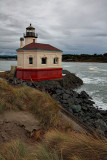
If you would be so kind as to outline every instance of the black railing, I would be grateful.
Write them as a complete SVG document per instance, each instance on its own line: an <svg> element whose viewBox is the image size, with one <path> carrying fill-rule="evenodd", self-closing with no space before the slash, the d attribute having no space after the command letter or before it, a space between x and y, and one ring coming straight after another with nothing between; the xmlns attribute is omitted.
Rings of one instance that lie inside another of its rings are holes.
<svg viewBox="0 0 107 160"><path fill-rule="evenodd" d="M33 32L26 32L26 34L24 34L24 37L33 37L38 38L38 34L36 32L36 34Z"/></svg>

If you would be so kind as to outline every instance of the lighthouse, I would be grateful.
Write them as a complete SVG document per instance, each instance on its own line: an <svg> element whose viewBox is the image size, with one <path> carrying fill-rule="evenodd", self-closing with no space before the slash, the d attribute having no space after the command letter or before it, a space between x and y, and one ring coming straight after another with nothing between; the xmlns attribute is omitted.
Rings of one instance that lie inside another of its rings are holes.
<svg viewBox="0 0 107 160"><path fill-rule="evenodd" d="M35 33L35 29L36 28L32 27L31 23L30 26L26 28L26 35L24 35L25 41L25 45L32 43L33 41L37 42L38 35L36 34Z"/></svg>
<svg viewBox="0 0 107 160"><path fill-rule="evenodd" d="M61 63L62 59L62 51L59 49L49 44L38 43L37 41L38 35L39 34L35 33L35 28L30 24L31 25L26 28L26 32L23 37L20 38L20 48L17 49L17 78L29 81L41 81L45 80L58 79L62 78L62 67Z"/></svg>

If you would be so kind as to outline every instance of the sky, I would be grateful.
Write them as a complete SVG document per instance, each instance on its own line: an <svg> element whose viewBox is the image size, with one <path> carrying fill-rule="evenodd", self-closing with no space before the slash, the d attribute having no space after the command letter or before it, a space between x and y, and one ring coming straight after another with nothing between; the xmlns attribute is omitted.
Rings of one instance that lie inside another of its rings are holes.
<svg viewBox="0 0 107 160"><path fill-rule="evenodd" d="M107 53L107 0L0 0L0 55L8 54L11 55L16 54L16 49L20 47L20 37L22 37L30 23L34 26L37 34L38 32L38 43L47 43L52 45L62 50L63 50L63 54L96 54L94 53L100 54Z"/></svg>

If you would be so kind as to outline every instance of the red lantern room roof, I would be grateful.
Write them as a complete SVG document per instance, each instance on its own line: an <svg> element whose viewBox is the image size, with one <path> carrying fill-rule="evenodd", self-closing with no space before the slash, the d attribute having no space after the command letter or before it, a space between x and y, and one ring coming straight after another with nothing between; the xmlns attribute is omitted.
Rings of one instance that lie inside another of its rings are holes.
<svg viewBox="0 0 107 160"><path fill-rule="evenodd" d="M52 51L56 51L63 52L57 48L54 47L48 44L36 43L32 42L34 43L31 43L27 45L22 48L17 49L20 50L43 50Z"/></svg>

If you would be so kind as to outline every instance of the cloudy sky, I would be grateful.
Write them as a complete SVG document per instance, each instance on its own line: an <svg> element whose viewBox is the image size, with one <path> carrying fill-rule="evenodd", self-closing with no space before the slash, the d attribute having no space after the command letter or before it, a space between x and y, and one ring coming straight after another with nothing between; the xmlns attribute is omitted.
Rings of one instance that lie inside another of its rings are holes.
<svg viewBox="0 0 107 160"><path fill-rule="evenodd" d="M107 52L107 0L0 0L0 54L16 54L16 49L19 48L20 44L19 40L21 36L25 33L25 29L31 22L39 36L38 41L40 43L48 43L62 50L63 50L64 54L86 54L103 53Z"/></svg>

